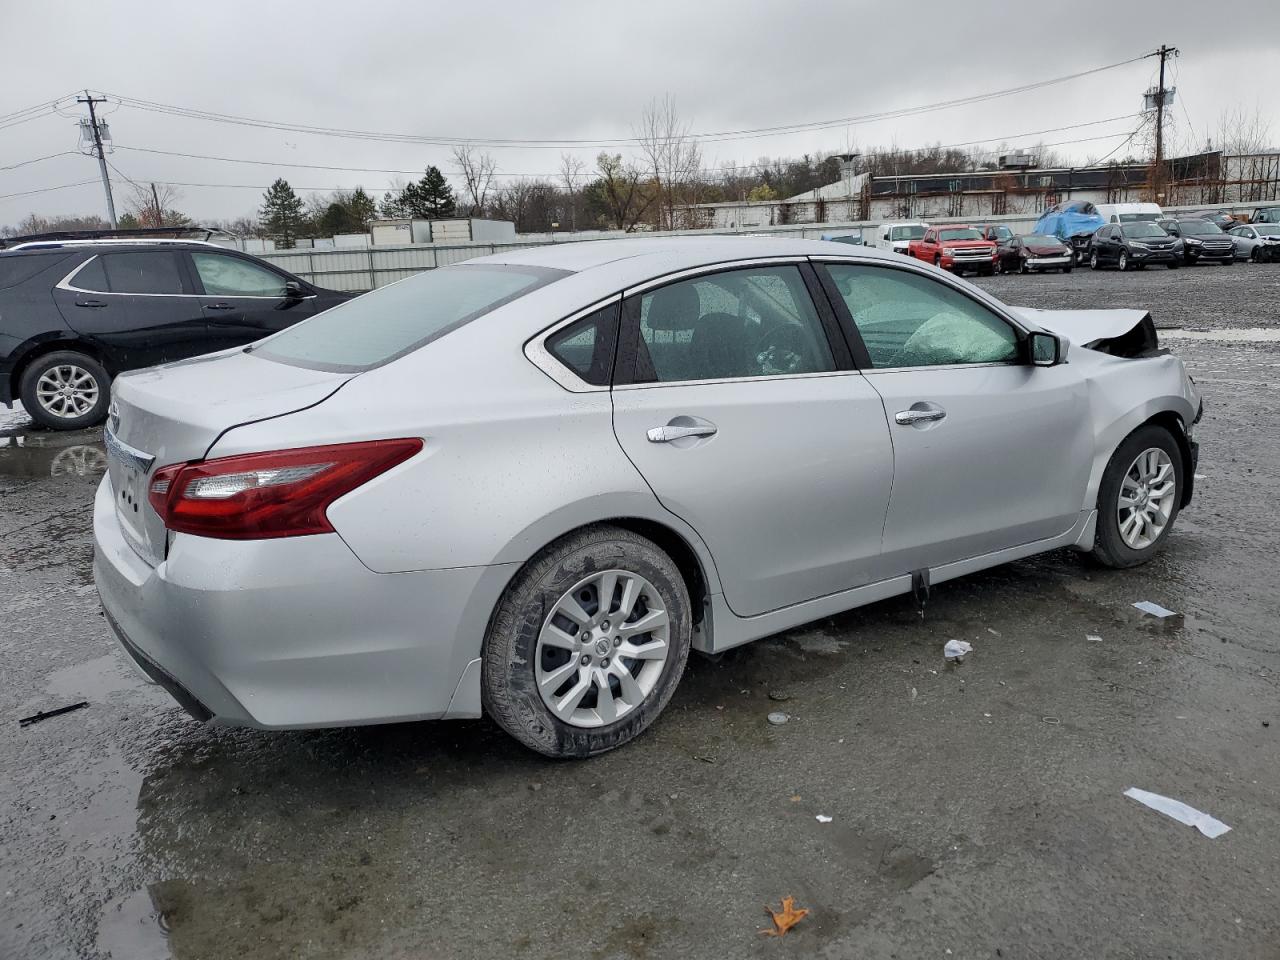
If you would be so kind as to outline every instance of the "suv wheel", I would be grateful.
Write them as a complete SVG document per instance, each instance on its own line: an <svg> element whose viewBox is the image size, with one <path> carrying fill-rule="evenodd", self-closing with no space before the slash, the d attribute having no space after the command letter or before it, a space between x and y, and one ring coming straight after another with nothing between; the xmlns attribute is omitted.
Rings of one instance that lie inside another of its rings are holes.
<svg viewBox="0 0 1280 960"><path fill-rule="evenodd" d="M56 351L39 357L28 365L20 379L19 396L28 414L43 427L59 430L75 430L95 425L105 420L108 407L110 378L104 368L93 357L74 351Z"/></svg>
<svg viewBox="0 0 1280 960"><path fill-rule="evenodd" d="M1127 271L1129 267L1128 252L1122 249L1119 255L1117 264L1118 268L1121 272Z"/></svg>
<svg viewBox="0 0 1280 960"><path fill-rule="evenodd" d="M673 561L654 543L630 531L599 524L570 535L542 550L517 576L498 605L485 640L482 665L482 702L485 710L505 731L530 748L549 757L588 757L621 746L642 732L666 706L684 670L693 630L691 605L685 582Z"/></svg>
<svg viewBox="0 0 1280 960"><path fill-rule="evenodd" d="M1098 255L1096 249L1089 254L1089 265L1091 270L1098 270L1100 266Z"/></svg>
<svg viewBox="0 0 1280 960"><path fill-rule="evenodd" d="M1183 485L1182 456L1174 437L1163 427L1151 425L1139 428L1119 445L1103 474L1097 502L1098 516L1093 556L1106 566L1118 568L1132 567L1147 561L1161 548L1178 515Z"/></svg>

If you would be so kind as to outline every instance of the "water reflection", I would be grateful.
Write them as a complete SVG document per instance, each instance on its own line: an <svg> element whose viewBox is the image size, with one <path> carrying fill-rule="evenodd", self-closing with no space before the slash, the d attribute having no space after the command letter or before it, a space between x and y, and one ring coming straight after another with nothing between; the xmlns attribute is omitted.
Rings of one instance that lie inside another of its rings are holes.
<svg viewBox="0 0 1280 960"><path fill-rule="evenodd" d="M0 429L0 477L49 478L81 478L96 479L106 471L107 463L100 429L62 432L41 431L25 426Z"/></svg>

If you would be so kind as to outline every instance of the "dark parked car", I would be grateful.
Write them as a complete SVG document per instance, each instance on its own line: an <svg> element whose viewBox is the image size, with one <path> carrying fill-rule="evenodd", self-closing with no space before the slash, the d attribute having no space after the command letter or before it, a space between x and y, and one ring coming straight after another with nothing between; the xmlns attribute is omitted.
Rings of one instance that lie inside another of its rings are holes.
<svg viewBox="0 0 1280 960"><path fill-rule="evenodd" d="M1147 221L1132 221L1125 223L1108 224L1096 231L1092 241L1089 260L1091 270L1114 264L1121 270L1140 269L1151 264L1164 264L1170 269L1177 269L1182 259L1181 242L1156 223Z"/></svg>
<svg viewBox="0 0 1280 960"><path fill-rule="evenodd" d="M1025 273L1056 270L1066 273L1071 271L1074 260L1072 248L1053 235L1014 236L1006 247L998 249L999 260L997 266L1000 271Z"/></svg>
<svg viewBox="0 0 1280 960"><path fill-rule="evenodd" d="M108 414L110 381L119 373L247 344L351 298L353 294L318 288L260 259L206 242L97 240L21 244L0 252L0 402L10 407L17 398L38 424L55 429L76 429L102 422Z"/></svg>
<svg viewBox="0 0 1280 960"><path fill-rule="evenodd" d="M1226 233L1241 222L1233 217L1229 214L1222 211L1204 211L1190 214L1186 218L1202 219L1206 220L1214 224Z"/></svg>
<svg viewBox="0 0 1280 960"><path fill-rule="evenodd" d="M1183 244L1183 262L1190 264L1201 262L1217 262L1223 265L1233 264L1235 256L1233 240L1217 226L1209 221L1197 218L1180 218L1175 220L1165 221L1159 225L1171 235L1181 239Z"/></svg>

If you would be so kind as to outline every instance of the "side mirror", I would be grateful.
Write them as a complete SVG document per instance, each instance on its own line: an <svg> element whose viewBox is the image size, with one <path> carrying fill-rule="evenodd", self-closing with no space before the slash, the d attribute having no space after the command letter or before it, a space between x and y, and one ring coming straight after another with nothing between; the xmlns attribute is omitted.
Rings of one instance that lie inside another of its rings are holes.
<svg viewBox="0 0 1280 960"><path fill-rule="evenodd" d="M1065 362L1067 350L1067 344L1054 334L1040 331L1033 331L1028 334L1028 348L1031 363L1036 366L1053 366Z"/></svg>
<svg viewBox="0 0 1280 960"><path fill-rule="evenodd" d="M287 299L294 300L303 299L306 295L306 291L302 284L295 280L290 280L285 282L285 295Z"/></svg>

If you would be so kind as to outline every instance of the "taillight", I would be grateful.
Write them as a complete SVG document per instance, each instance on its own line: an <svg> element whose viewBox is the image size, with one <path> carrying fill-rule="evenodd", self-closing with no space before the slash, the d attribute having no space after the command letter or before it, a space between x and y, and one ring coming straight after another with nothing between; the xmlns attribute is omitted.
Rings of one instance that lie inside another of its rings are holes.
<svg viewBox="0 0 1280 960"><path fill-rule="evenodd" d="M167 466L155 471L149 489L149 501L169 530L220 539L251 539L288 537L333 532L325 511L335 500L421 451L422 440L411 438L319 446L235 456Z"/></svg>

